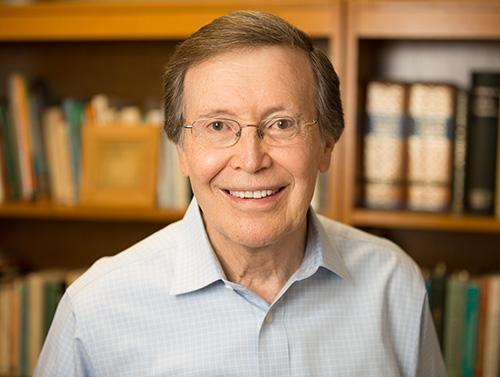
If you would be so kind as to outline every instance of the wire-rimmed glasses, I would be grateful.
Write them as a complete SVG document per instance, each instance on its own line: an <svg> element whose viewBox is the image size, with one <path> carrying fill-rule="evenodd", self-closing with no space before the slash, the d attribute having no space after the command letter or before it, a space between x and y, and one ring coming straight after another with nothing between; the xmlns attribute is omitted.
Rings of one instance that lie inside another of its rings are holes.
<svg viewBox="0 0 500 377"><path fill-rule="evenodd" d="M190 124L183 125L184 128L190 129L197 142L206 146L220 148L229 147L235 145L241 136L242 128L247 127L253 127L257 128L257 135L268 144L274 146L281 146L293 143L304 134L305 127L312 125L317 124L317 120L307 121L299 117L280 116L262 120L259 124L245 124L243 127L237 120L226 118L201 118L196 120Z"/></svg>

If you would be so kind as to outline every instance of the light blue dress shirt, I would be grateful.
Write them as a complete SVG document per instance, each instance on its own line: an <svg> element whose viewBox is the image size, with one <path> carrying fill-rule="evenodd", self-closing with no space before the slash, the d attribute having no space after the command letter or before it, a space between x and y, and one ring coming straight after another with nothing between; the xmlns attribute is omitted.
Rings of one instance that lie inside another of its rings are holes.
<svg viewBox="0 0 500 377"><path fill-rule="evenodd" d="M418 268L408 256L392 243L317 215L310 209L308 216L308 236L304 260L271 305L243 287L228 281L209 243L197 203L193 200L183 220L168 226L116 256L100 259L67 290L59 305L35 372L36 377L106 376L133 377L162 376L266 376L270 377L339 376L398 376L445 377L444 366L429 311L424 285Z"/></svg>

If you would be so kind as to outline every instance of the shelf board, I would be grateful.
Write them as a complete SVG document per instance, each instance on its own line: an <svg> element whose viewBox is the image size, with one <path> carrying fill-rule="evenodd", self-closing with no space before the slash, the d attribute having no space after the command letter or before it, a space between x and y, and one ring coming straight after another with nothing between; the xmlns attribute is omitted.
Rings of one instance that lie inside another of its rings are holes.
<svg viewBox="0 0 500 377"><path fill-rule="evenodd" d="M25 219L79 220L100 221L131 221L154 222L164 222L169 223L181 219L185 211L180 210L147 209L137 208L87 207L79 206L75 207L58 205L46 202L39 203L6 203L0 204L0 219L14 218Z"/></svg>
<svg viewBox="0 0 500 377"><path fill-rule="evenodd" d="M500 233L500 221L492 217L483 216L461 215L444 214L422 213L399 211L387 211L360 209L355 209L351 214L349 222L355 226L366 227L396 228L400 229L433 230L467 232L492 233Z"/></svg>
<svg viewBox="0 0 500 377"><path fill-rule="evenodd" d="M496 1L456 1L432 0L410 1L389 1L355 0L349 3L352 29L355 35L360 38L433 39L497 39L500 35L500 3Z"/></svg>
<svg viewBox="0 0 500 377"><path fill-rule="evenodd" d="M217 17L239 9L261 10L273 13L286 19L314 37L330 37L336 27L338 14L336 2L328 0L313 0L309 2L277 0L215 1L211 0L165 1L149 1L142 2L118 1L109 2L83 1L25 4L27 5L0 5L0 41L81 40L122 40L183 39Z"/></svg>

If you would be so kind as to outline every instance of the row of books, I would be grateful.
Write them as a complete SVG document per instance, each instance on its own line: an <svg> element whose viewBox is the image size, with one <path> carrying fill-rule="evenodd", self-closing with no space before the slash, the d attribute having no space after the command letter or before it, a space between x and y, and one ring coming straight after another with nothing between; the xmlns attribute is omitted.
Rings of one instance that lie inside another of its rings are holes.
<svg viewBox="0 0 500 377"><path fill-rule="evenodd" d="M45 338L47 334L59 301L67 285L71 284L82 272L81 270L68 271L60 270L43 270L22 275L4 276L0 281L0 375L14 375L22 377L32 376Z"/></svg>
<svg viewBox="0 0 500 377"><path fill-rule="evenodd" d="M462 271L447 275L445 266L439 263L434 270L427 275L426 283L428 288L431 311L445 360L448 377L498 377L500 373L500 274L494 274L478 276L470 276L468 272Z"/></svg>
<svg viewBox="0 0 500 377"><path fill-rule="evenodd" d="M0 104L0 202L50 200L57 204L74 206L80 203L81 195L82 173L83 129L91 124L100 126L119 125L126 127L144 125L162 127L162 113L158 108L143 112L135 105L112 106L107 95L97 95L87 101L68 98L55 102L48 93L47 85L43 85L38 81L29 82L22 74L13 74L8 77L8 99ZM190 191L188 181L180 172L174 145L166 137L162 136L159 155L159 168L155 173L157 191L156 200L158 208L185 208L190 200Z"/></svg>
<svg viewBox="0 0 500 377"><path fill-rule="evenodd" d="M407 83L383 81L369 81L366 91L366 122L364 130L363 180L364 204L367 208L390 209L404 208L417 211L450 211L454 213L473 213L500 216L500 159L496 157L500 150L498 140L500 73L488 72L473 72L470 92L460 89L450 84L424 83L419 82Z"/></svg>

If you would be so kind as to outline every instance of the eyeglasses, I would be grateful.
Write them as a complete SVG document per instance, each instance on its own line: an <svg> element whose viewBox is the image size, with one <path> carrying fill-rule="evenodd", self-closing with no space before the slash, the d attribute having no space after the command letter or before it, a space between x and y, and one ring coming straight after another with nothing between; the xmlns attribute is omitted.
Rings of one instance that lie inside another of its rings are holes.
<svg viewBox="0 0 500 377"><path fill-rule="evenodd" d="M275 117L262 120L258 125L250 124L243 126L237 121L233 119L221 118L201 118L190 124L183 125L184 128L191 129L192 134L198 143L211 147L223 148L235 145L238 141L241 135L242 128L247 127L255 127L257 130L257 135L269 145L274 146L282 146L290 144L296 141L300 136L304 135L305 127L312 125L317 124L317 120L307 121L297 117Z"/></svg>

